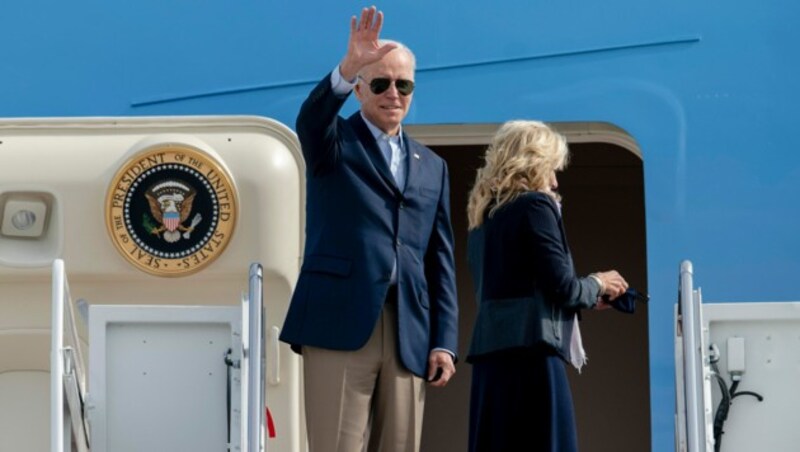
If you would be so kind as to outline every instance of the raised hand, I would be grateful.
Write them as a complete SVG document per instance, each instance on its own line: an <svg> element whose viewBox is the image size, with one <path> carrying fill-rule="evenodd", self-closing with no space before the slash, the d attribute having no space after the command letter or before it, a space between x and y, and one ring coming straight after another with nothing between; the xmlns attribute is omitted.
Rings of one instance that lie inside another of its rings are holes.
<svg viewBox="0 0 800 452"><path fill-rule="evenodd" d="M389 52L396 48L395 44L380 45L378 41L383 22L383 13L376 10L375 6L362 9L361 16L358 21L354 15L351 19L350 34L347 53L340 64L341 75L347 80L353 80L362 68L379 60Z"/></svg>

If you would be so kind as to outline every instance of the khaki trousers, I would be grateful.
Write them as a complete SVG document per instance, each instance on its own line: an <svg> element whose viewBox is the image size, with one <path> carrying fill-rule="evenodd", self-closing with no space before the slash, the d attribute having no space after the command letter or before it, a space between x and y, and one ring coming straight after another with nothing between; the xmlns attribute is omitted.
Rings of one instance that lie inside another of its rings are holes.
<svg viewBox="0 0 800 452"><path fill-rule="evenodd" d="M303 352L306 420L310 452L419 452L425 393L425 381L414 375L401 365L397 351L397 309L395 296L389 297L373 332L365 346L357 351L340 351L303 346Z"/></svg>

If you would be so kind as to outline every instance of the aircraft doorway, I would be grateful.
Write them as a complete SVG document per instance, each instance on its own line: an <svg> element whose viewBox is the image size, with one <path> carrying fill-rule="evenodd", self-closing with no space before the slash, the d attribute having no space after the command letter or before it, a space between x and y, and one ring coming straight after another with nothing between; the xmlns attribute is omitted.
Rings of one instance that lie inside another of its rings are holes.
<svg viewBox="0 0 800 452"><path fill-rule="evenodd" d="M563 213L570 246L578 273L584 275L592 271L618 269L633 287L647 294L647 272L643 166L642 154L632 137L613 125L602 123L554 123L555 127L568 138L571 155L569 167L559 175L559 190L564 199ZM589 361L580 376L572 367L568 369L577 418L580 450L584 452L642 452L650 449L650 424L648 338L648 314L646 305L638 304L635 315L625 314L616 311L586 312L580 325ZM427 391L421 452L455 452L467 450L467 439L471 366L464 361L477 309L466 260L467 221L466 212L467 198L484 151L499 124L476 125L409 126L405 129L411 136L430 147L447 161L450 174L452 219L456 246L455 253L460 312L459 348L462 359L457 365L457 374L445 389Z"/></svg>

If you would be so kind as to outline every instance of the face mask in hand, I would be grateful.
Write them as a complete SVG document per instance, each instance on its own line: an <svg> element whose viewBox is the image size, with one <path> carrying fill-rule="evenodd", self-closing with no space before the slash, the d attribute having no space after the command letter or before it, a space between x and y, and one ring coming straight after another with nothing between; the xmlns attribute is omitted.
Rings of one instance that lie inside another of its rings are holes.
<svg viewBox="0 0 800 452"><path fill-rule="evenodd" d="M616 309L622 312L631 314L635 312L636 301L645 302L645 303L649 301L649 296L639 293L636 289L629 288L622 295L611 301L608 295L603 295L602 299Z"/></svg>

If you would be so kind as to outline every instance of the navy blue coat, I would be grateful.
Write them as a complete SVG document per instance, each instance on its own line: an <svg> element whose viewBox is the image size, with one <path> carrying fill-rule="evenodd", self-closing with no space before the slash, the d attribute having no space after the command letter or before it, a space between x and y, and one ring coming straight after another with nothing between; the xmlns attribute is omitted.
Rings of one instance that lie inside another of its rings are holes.
<svg viewBox="0 0 800 452"><path fill-rule="evenodd" d="M527 192L500 208L479 227L471 231L468 240L468 257L471 273L477 289L479 308L467 360L496 351L526 347L550 346L563 358L569 361L569 347L574 315L581 309L594 307L599 295L599 285L590 277L580 278L576 275L563 224L557 205L551 197L541 192Z"/></svg>
<svg viewBox="0 0 800 452"><path fill-rule="evenodd" d="M403 139L408 152L407 182L404 191L398 189L387 163L359 112L344 120L338 113L346 99L333 94L329 74L312 91L299 112L296 127L307 167L306 233L304 259L280 338L296 351L303 345L339 350L356 350L364 345L373 331L385 301L395 258L397 263L399 355L403 364L416 375L425 377L429 352L434 348L444 348L457 353L457 306L449 199L449 183L446 163L429 149L404 134Z"/></svg>

